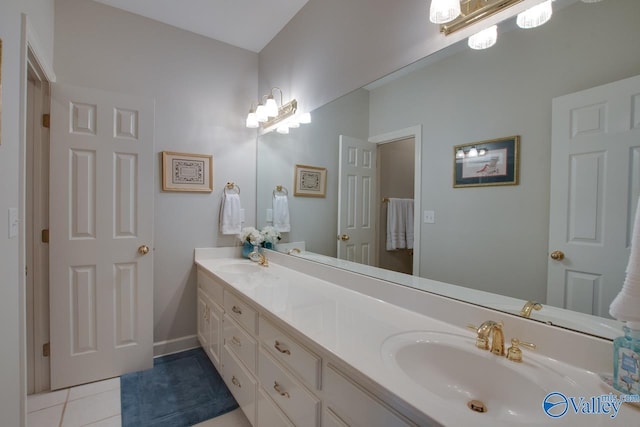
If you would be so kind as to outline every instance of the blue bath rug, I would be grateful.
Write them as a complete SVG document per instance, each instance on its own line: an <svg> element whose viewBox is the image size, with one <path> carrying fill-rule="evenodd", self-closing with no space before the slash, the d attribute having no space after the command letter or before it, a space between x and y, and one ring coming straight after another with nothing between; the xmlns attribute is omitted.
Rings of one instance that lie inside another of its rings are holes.
<svg viewBox="0 0 640 427"><path fill-rule="evenodd" d="M148 370L126 374L121 377L122 427L187 427L226 413L237 408L237 403L202 348L190 350L154 359L154 367Z"/></svg>

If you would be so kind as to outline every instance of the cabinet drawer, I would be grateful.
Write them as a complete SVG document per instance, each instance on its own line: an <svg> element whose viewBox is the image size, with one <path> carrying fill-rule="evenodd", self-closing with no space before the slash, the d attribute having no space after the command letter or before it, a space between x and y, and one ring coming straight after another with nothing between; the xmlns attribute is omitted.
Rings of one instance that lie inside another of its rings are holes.
<svg viewBox="0 0 640 427"><path fill-rule="evenodd" d="M258 427L295 427L288 419L286 416L268 396L264 390L259 389L258 394L258 410L257 415L258 423Z"/></svg>
<svg viewBox="0 0 640 427"><path fill-rule="evenodd" d="M334 413L347 424L354 427L406 427L415 425L396 414L367 392L330 365L324 371L325 376L323 383L326 399L326 408Z"/></svg>
<svg viewBox="0 0 640 427"><path fill-rule="evenodd" d="M296 373L309 385L318 389L320 388L321 368L321 359L285 333L272 323L260 316L259 323L260 339L263 344L272 351L275 357Z"/></svg>
<svg viewBox="0 0 640 427"><path fill-rule="evenodd" d="M219 283L213 278L206 273L199 267L197 273L197 279L198 287L202 289L214 302L222 306L223 296L223 286Z"/></svg>
<svg viewBox="0 0 640 427"><path fill-rule="evenodd" d="M255 310L236 296L225 289L224 294L224 308L226 313L246 329L251 334L255 336L256 332L257 314Z"/></svg>
<svg viewBox="0 0 640 427"><path fill-rule="evenodd" d="M257 382L245 370L230 351L224 345L223 356L223 378L229 389L252 425L255 425L256 405L256 400Z"/></svg>
<svg viewBox="0 0 640 427"><path fill-rule="evenodd" d="M255 339L253 338L246 332L227 314L225 314L224 329L224 341L226 345L245 365L251 373L255 374L256 370L257 350L257 344Z"/></svg>
<svg viewBox="0 0 640 427"><path fill-rule="evenodd" d="M323 416L323 422L322 427L349 427L349 426L339 419L340 418L331 411L332 410L326 409L325 410Z"/></svg>
<svg viewBox="0 0 640 427"><path fill-rule="evenodd" d="M289 373L269 354L261 348L259 352L259 369L258 369L261 385L264 390L283 411L292 422L298 427L314 427L319 425L319 415L320 403L318 399L314 396L297 380Z"/></svg>

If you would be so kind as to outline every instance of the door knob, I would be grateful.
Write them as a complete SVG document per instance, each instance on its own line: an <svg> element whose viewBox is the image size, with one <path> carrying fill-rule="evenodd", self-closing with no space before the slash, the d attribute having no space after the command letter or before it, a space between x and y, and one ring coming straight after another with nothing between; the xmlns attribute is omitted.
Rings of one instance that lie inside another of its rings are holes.
<svg viewBox="0 0 640 427"><path fill-rule="evenodd" d="M336 237L340 240L344 241L348 241L350 238L350 236L346 234L341 234L343 235L339 235Z"/></svg>
<svg viewBox="0 0 640 427"><path fill-rule="evenodd" d="M550 258L556 261L561 261L565 258L565 254L561 251L557 250L552 252L551 251Z"/></svg>
<svg viewBox="0 0 640 427"><path fill-rule="evenodd" d="M148 252L149 254L150 249L147 245L141 245L138 249L138 253L141 255L146 255Z"/></svg>

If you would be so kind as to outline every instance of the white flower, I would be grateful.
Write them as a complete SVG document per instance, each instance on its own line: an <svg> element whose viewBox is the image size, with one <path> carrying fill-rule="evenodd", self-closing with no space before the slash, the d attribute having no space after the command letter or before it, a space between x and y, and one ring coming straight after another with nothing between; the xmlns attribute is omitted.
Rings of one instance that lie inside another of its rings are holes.
<svg viewBox="0 0 640 427"><path fill-rule="evenodd" d="M241 230L241 232L238 237L241 242L248 242L254 245L260 245L264 240L264 238L260 231L253 227L246 227Z"/></svg>
<svg viewBox="0 0 640 427"><path fill-rule="evenodd" d="M274 227L270 226L266 226L262 228L261 232L260 232L263 237L264 242L270 242L268 243L276 244L281 238L280 232L277 231Z"/></svg>

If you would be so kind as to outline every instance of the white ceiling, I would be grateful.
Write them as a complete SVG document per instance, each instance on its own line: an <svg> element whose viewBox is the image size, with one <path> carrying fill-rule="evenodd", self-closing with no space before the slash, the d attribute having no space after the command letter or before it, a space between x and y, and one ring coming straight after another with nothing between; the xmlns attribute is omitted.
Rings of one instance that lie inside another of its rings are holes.
<svg viewBox="0 0 640 427"><path fill-rule="evenodd" d="M306 4L308 0L154 0L94 0L101 3L143 16L214 39L255 52L260 52L298 11Z"/></svg>

